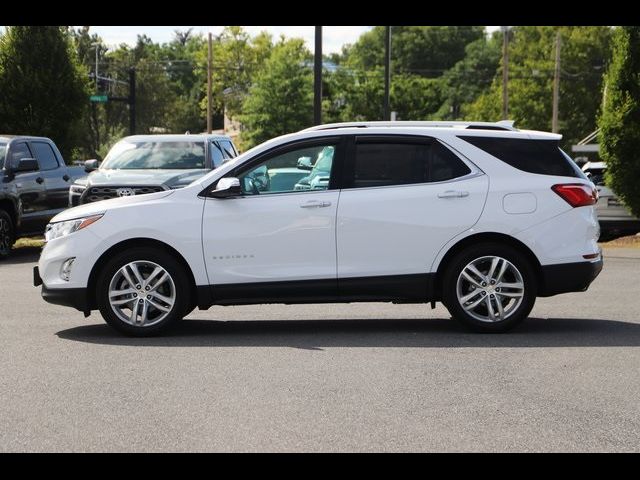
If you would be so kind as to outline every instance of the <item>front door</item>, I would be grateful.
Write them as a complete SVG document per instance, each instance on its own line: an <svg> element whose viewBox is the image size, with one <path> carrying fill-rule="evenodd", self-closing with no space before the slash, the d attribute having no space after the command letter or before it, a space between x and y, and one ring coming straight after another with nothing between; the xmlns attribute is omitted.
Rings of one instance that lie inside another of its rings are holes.
<svg viewBox="0 0 640 480"><path fill-rule="evenodd" d="M239 178L243 193L237 197L224 199L206 198L202 230L205 261L215 303L245 299L249 302L262 298L270 300L330 297L336 294L336 259L335 224L339 193L332 182L319 182L309 178L317 161L336 164L341 150L338 139L325 139L321 141L298 143L284 147L255 159L227 175Z"/></svg>

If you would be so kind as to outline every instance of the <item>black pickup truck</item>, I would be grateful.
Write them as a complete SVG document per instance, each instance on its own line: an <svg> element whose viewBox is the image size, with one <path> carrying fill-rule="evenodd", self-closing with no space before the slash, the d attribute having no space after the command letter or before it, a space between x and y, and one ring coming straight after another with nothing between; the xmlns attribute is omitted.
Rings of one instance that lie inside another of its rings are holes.
<svg viewBox="0 0 640 480"><path fill-rule="evenodd" d="M0 135L0 260L8 256L14 243L17 238L43 234L48 221L58 213L68 207L68 199L69 185L76 179L86 174L83 166L71 167L66 166L61 154L52 140L41 137Z"/></svg>

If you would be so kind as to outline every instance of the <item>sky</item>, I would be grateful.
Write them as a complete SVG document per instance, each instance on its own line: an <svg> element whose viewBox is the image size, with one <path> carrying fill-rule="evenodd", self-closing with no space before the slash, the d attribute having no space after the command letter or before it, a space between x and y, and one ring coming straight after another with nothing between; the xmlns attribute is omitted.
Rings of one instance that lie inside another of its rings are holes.
<svg viewBox="0 0 640 480"><path fill-rule="evenodd" d="M224 27L220 26L91 26L90 33L97 33L103 40L106 45L114 48L123 43L134 45L138 34L145 34L155 42L162 43L171 41L175 30L184 31L192 27L194 33L200 32L206 34L210 32L214 35L219 34ZM355 42L361 34L374 27L368 26L323 26L323 54L339 53L343 45ZM263 31L271 33L276 40L282 33L287 37L303 37L310 51L314 52L314 26L245 26L243 27L251 36ZM499 28L498 26L490 26L486 29L491 32ZM4 27L0 25L0 33L4 32Z"/></svg>
<svg viewBox="0 0 640 480"><path fill-rule="evenodd" d="M108 46L116 46L122 43L135 44L138 34L145 34L154 41L159 43L168 42L173 38L175 29L182 31L192 28L194 33L200 32L206 34L210 31L214 35L220 34L224 27L220 26L92 26L90 32L98 34ZM327 54L336 52L340 52L342 46L347 43L354 43L361 34L371 29L371 26L323 26L323 53ZM304 38L310 51L314 51L314 26L244 26L243 28L252 36L262 31L268 31L276 40L281 33L288 37L300 37Z"/></svg>

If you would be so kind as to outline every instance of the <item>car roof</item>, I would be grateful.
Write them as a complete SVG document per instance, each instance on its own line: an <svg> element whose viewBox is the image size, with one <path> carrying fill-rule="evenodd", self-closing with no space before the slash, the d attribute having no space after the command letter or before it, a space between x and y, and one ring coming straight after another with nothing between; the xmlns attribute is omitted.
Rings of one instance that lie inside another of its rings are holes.
<svg viewBox="0 0 640 480"><path fill-rule="evenodd" d="M587 161L583 166L581 170L586 171L590 169L606 169L606 163L602 161Z"/></svg>
<svg viewBox="0 0 640 480"><path fill-rule="evenodd" d="M48 141L52 141L50 138L44 137L25 135L0 134L0 141L7 142L7 143L17 139L24 140L35 140Z"/></svg>
<svg viewBox="0 0 640 480"><path fill-rule="evenodd" d="M231 141L231 138L225 135L213 134L153 134L149 135L133 135L125 137L121 140L127 141L150 142L168 142L191 141L222 140L226 140Z"/></svg>

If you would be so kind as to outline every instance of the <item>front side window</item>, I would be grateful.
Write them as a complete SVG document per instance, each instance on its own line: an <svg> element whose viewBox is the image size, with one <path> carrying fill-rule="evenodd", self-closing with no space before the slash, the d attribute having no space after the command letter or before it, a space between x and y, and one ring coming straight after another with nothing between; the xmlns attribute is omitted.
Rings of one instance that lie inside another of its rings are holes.
<svg viewBox="0 0 640 480"><path fill-rule="evenodd" d="M55 169L59 167L58 162L52 148L48 143L40 142L31 142L38 161L41 170L45 171Z"/></svg>
<svg viewBox="0 0 640 480"><path fill-rule="evenodd" d="M346 188L360 188L401 185L446 181L468 174L470 170L455 154L437 141L425 142L415 141L389 141L363 138L356 143L353 174L347 181Z"/></svg>
<svg viewBox="0 0 640 480"><path fill-rule="evenodd" d="M115 145L110 151L102 164L100 169L205 169L205 147L204 142L193 142L187 141L165 142L143 141L145 142L122 141Z"/></svg>
<svg viewBox="0 0 640 480"><path fill-rule="evenodd" d="M238 174L243 194L248 195L256 195L285 193L289 192L327 190L329 185L335 152L335 145L318 145L320 146L307 147L290 150L284 153L273 156L264 161L254 165Z"/></svg>
<svg viewBox="0 0 640 480"><path fill-rule="evenodd" d="M0 143L0 169L3 169L4 167L5 158L6 152L6 144L4 143Z"/></svg>
<svg viewBox="0 0 640 480"><path fill-rule="evenodd" d="M20 160L24 158L34 158L28 146L24 141L19 143L13 143L10 148L8 157L7 158L7 163L13 167L16 168Z"/></svg>

